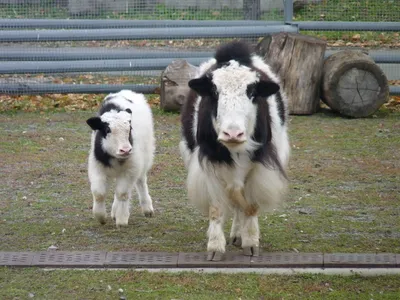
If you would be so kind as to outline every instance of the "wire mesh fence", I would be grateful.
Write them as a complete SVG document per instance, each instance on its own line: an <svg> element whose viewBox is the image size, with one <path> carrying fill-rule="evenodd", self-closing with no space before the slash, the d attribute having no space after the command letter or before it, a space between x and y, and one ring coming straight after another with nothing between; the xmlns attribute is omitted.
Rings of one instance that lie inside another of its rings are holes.
<svg viewBox="0 0 400 300"><path fill-rule="evenodd" d="M111 1L95 0L0 0L0 83L2 93L18 93L28 85L31 93L39 93L40 85L49 87L46 91L66 92L69 84L76 91L84 91L84 85L95 84L99 85L126 84L130 86L144 85L143 90L151 93L159 83L160 73L173 59L184 59L196 65L212 56L214 49L220 44L234 38L243 38L255 44L266 34L283 31L297 31L297 27L288 25L284 10L285 0L117 0ZM355 1L333 0L294 0L292 22L314 21L357 22L390 22L395 25L400 21L400 2L396 0L361 0ZM381 31L325 30L301 30L301 33L308 34L327 40L329 50L350 48L377 51L383 50L380 63L390 79L400 79L400 68L391 57L400 51L399 30ZM62 87L57 88L56 84L66 84ZM4 89L8 86L21 89Z"/></svg>

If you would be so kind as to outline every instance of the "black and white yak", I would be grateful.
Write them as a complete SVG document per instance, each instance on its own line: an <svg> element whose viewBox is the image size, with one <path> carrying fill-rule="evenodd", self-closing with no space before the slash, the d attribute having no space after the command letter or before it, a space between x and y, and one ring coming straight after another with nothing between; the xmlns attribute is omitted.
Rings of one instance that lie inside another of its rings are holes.
<svg viewBox="0 0 400 300"><path fill-rule="evenodd" d="M114 199L111 212L111 216L116 222L117 227L127 225L130 213L131 188L135 187L138 194L141 208L144 215L148 217L153 216L153 209L152 200L148 191L147 174L152 165L155 148L155 143L152 112L144 96L128 90L124 90L117 93L108 95L104 100L97 116L88 119L87 123L93 130L91 142L91 148L88 161L88 172L93 198L93 214L103 225L106 220L106 207L105 198L112 179L116 179Z"/></svg>
<svg viewBox="0 0 400 300"><path fill-rule="evenodd" d="M208 260L220 260L225 250L226 241L223 230L224 221L230 212L234 214L230 235L230 240L234 245L242 247L244 255L258 256L260 235L258 220L259 212L269 211L281 203L287 184L286 170L290 152L287 130L287 99L280 87L280 80L263 60L252 52L246 43L235 41L222 46L216 51L215 58L201 64L198 77L189 81L191 90L188 98L181 111L182 139L179 146L183 160L188 171L187 186L189 200L209 216L208 241Z"/></svg>

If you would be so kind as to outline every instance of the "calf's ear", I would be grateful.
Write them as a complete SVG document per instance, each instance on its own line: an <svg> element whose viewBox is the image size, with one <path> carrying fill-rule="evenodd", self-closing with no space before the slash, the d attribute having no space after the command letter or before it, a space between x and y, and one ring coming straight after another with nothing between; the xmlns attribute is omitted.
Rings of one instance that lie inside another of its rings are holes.
<svg viewBox="0 0 400 300"><path fill-rule="evenodd" d="M264 97L268 97L278 92L280 88L279 85L271 81L259 81L256 88L256 92L257 96Z"/></svg>
<svg viewBox="0 0 400 300"><path fill-rule="evenodd" d="M213 85L210 78L206 76L204 76L202 77L190 80L188 83L189 87L195 91L201 96L205 96L211 94L213 86Z"/></svg>
<svg viewBox="0 0 400 300"><path fill-rule="evenodd" d="M100 130L104 128L104 124L99 117L92 117L88 119L87 119L86 123L93 129L91 130Z"/></svg>

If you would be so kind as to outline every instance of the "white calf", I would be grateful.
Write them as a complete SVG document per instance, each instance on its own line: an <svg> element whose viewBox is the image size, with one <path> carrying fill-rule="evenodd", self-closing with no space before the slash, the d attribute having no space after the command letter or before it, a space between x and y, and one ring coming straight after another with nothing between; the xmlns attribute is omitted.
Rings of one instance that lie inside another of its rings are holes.
<svg viewBox="0 0 400 300"><path fill-rule="evenodd" d="M129 208L132 190L134 185L138 194L141 208L146 217L152 217L154 212L151 198L148 191L147 180L147 173L152 166L155 147L155 142L153 130L153 122L151 110L144 96L128 90L124 90L117 93L108 95L104 100L97 116L88 119L87 123L93 130L88 165L88 172L93 198L93 213L102 225L106 220L106 209L105 198L111 179L116 179L116 188L111 212L111 216L116 222L117 227L127 225L130 213Z"/></svg>

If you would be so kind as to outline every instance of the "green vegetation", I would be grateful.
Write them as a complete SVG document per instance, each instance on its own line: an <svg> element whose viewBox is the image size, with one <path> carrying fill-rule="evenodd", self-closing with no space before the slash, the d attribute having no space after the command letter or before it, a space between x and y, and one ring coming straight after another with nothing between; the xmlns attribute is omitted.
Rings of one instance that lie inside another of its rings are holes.
<svg viewBox="0 0 400 300"><path fill-rule="evenodd" d="M251 274L196 274L187 272L178 274L136 272L127 270L103 271L97 271L57 270L49 271L37 269L14 269L0 268L0 298L4 300L15 299L152 299L289 299L400 299L399 276L385 276L364 278L357 276L344 277L336 276L308 275L290 276L278 276Z"/></svg>
<svg viewBox="0 0 400 300"><path fill-rule="evenodd" d="M93 219L91 212L92 201L87 178L86 163L90 140L90 129L84 121L95 112L24 113L20 112L0 114L0 129L4 136L0 150L2 161L0 169L0 179L2 183L0 207L0 222L1 250L26 251L46 250L50 245L56 245L61 250L98 250L194 252L205 250L208 221L187 203L185 185L186 173L179 155L180 123L178 114L167 114L154 108L157 143L156 160L149 176L150 192L153 198L156 216L150 220L141 216L136 195L133 200L131 220L129 227L117 230L110 218L103 227ZM400 133L398 125L399 113L392 113L382 110L374 118L360 119L346 119L327 113L319 113L312 116L291 116L290 135L293 147L289 175L291 182L286 204L278 211L260 217L263 251L290 251L294 248L302 252L398 252L400 225L398 200L400 192L398 173L400 157ZM110 209L112 195L110 193L108 204Z"/></svg>
<svg viewBox="0 0 400 300"><path fill-rule="evenodd" d="M295 21L358 21L381 22L398 22L400 18L399 14L400 10L400 2L395 0L325 0L318 4L309 4L300 9L295 12Z"/></svg>

